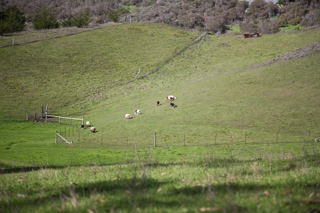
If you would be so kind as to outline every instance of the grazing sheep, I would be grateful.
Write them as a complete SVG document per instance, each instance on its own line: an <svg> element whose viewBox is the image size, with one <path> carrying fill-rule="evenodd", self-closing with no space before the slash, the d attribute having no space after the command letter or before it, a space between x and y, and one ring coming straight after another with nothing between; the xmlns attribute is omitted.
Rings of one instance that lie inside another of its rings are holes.
<svg viewBox="0 0 320 213"><path fill-rule="evenodd" d="M125 114L125 119L132 119L133 117L129 114Z"/></svg>
<svg viewBox="0 0 320 213"><path fill-rule="evenodd" d="M91 127L91 132L95 133L96 132L96 128L95 127Z"/></svg>
<svg viewBox="0 0 320 213"><path fill-rule="evenodd" d="M166 103L169 99L170 101L171 102L177 99L175 96L171 95L166 97Z"/></svg>
<svg viewBox="0 0 320 213"><path fill-rule="evenodd" d="M90 127L91 125L89 121L87 121L86 124L87 127Z"/></svg>
<svg viewBox="0 0 320 213"><path fill-rule="evenodd" d="M161 105L160 104L160 101L157 101L157 106Z"/></svg>
<svg viewBox="0 0 320 213"><path fill-rule="evenodd" d="M135 110L135 115L139 115L140 113L140 109L136 109L138 110Z"/></svg>

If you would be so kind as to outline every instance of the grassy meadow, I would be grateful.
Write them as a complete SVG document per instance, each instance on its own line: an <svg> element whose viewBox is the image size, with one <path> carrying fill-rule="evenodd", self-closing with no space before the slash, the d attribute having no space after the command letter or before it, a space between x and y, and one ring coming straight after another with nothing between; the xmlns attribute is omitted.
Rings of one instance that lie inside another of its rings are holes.
<svg viewBox="0 0 320 213"><path fill-rule="evenodd" d="M320 41L320 28L270 35L249 39L236 35L209 35L199 42L192 42L202 34L160 24L148 23L124 23L57 38L47 39L33 32L15 35L22 41L42 39L36 42L0 48L0 212L268 212L320 212L319 165L320 146L313 141L320 135L318 118L320 114L319 106L320 52L313 52L307 56L261 66L257 65ZM81 121L61 120L60 126L58 119L34 120L33 111L41 112L41 104L49 106L48 113L67 117L86 118L98 131L92 134L89 127L80 128ZM164 98L169 95L177 96L176 108L171 108ZM55 140L55 131L73 143L68 145L61 139ZM132 114L134 119L127 120L123 117L128 113ZM8 38L0 37L0 44L7 42ZM134 115L135 109L141 109L141 115ZM29 110L29 121L25 119ZM151 74L141 77L153 70Z"/></svg>

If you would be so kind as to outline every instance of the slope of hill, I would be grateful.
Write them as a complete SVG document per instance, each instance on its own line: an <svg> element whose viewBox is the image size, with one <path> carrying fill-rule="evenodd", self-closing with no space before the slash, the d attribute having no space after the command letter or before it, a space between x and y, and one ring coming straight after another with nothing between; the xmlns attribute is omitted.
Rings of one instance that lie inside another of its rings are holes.
<svg viewBox="0 0 320 213"><path fill-rule="evenodd" d="M268 132L274 137L278 132L295 135L305 136L309 131L311 135L318 135L318 124L314 118L320 115L316 106L320 103L317 97L319 72L318 73L319 59L318 52L303 58L288 60L259 67L255 66L294 51L299 47L319 41L318 29L313 30L293 34L273 35L263 36L257 39L245 39L235 36L210 37L187 50L164 66L159 71L148 77L118 88L117 92L124 98L120 100L106 100L96 107L88 119L94 120L97 125L106 129L116 126L111 132L121 134L117 129L121 129L133 133L137 131L146 133L163 131L167 134L194 134L199 136L210 135L214 132L227 130L232 131L241 130L239 134L243 135L245 131L253 132L257 131ZM136 116L131 122L124 122L124 113L133 113L136 108L141 108L144 115ZM177 96L177 108L171 109L165 101L165 97L170 94ZM164 104L160 107L156 107L157 100ZM256 140L262 141L266 138L260 138Z"/></svg>
<svg viewBox="0 0 320 213"><path fill-rule="evenodd" d="M317 85L319 61L319 52L306 57L288 61L278 62L267 66L255 67L256 65L281 56L296 49L319 41L319 28L288 34L267 35L254 39L246 39L236 36L207 36L205 40L191 46L174 58L174 54L190 44L197 34L159 24L143 23L122 24L111 28L97 30L63 38L15 47L1 48L1 88L2 93L1 100L2 116L11 111L20 111L24 117L24 110L48 103L50 109L61 115L84 115L99 129L105 129L110 138L138 131L142 135L148 135L152 132L163 131L169 135L173 132L177 134L211 135L217 131L257 131L268 132L274 136L278 132L297 135L308 132L315 135L319 134L315 117L319 116L317 93L318 89ZM165 101L167 95L174 95L178 97L177 108L171 109ZM129 121L124 121L124 114L133 112L140 107L142 114ZM135 79L140 66L141 76L158 66L158 71L127 84L128 80ZM98 136L88 135L89 140L96 140ZM156 108L156 101L160 101L162 105ZM172 59L163 64L167 59L172 57Z"/></svg>
<svg viewBox="0 0 320 213"><path fill-rule="evenodd" d="M251 39L234 36L210 36L175 55L199 35L163 25L147 23L132 23L52 40L14 47L0 48L0 107L2 115L49 102L49 112L55 107L55 112L61 115L85 116L98 130L94 135L88 128L80 129L80 125L50 123L0 119L0 182L2 189L0 197L0 208L5 212L103 212L107 211L132 212L201 212L206 211L241 212L289 212L314 211L319 201L318 185L320 153L319 144L310 141L319 135L317 119L320 115L319 82L320 51L311 51L303 57L288 57L317 46L320 39L320 28L290 34L272 35ZM62 142L54 143L56 129L75 143L69 144ZM165 100L166 95L175 95L177 108L171 108ZM123 115L139 108L142 113L127 121ZM157 67L154 73L127 83L136 76L140 66L142 76ZM73 127L77 127L76 135L70 133ZM158 147L153 148L154 138ZM156 107L156 101L160 101L161 105Z"/></svg>
<svg viewBox="0 0 320 213"><path fill-rule="evenodd" d="M109 28L95 30L77 35L23 45L2 48L0 52L1 94L1 112L2 116L12 112L20 112L22 116L25 110L32 110L36 107L47 104L58 113L75 114L95 102L107 98L106 92L134 78L141 68L141 75L152 69L189 43L199 35L165 25L140 23L135 24L125 24Z"/></svg>

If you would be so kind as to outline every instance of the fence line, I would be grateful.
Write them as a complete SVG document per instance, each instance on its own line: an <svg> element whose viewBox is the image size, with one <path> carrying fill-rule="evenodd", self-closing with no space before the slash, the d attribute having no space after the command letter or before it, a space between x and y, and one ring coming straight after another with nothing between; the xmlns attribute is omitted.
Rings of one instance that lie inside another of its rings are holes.
<svg viewBox="0 0 320 213"><path fill-rule="evenodd" d="M72 118L71 116L69 117L65 117L58 115L60 116L50 115L45 114L45 119L46 123L47 121L48 116L50 118L59 118L59 126L60 124L60 120L63 119L69 119L70 121L70 127L72 123L71 121L74 120L78 120L82 121L82 128L84 125L84 117L80 118Z"/></svg>
<svg viewBox="0 0 320 213"><path fill-rule="evenodd" d="M294 136L283 135L278 132L274 133L263 133L249 134L245 132L238 134L231 132L228 134L223 133L221 137L219 137L220 132L214 132L209 135L196 135L180 133L182 134L170 134L162 132L147 132L143 134L126 133L112 134L110 136L110 132L99 131L95 133L92 133L85 128L84 130L71 135L69 133L70 139L73 139L73 144L81 144L83 146L97 146L99 145L119 147L130 147L134 146L147 147L189 146L229 145L254 145L263 144L269 146L276 144L297 143L311 143L307 134L305 134ZM66 130L65 133L67 135Z"/></svg>

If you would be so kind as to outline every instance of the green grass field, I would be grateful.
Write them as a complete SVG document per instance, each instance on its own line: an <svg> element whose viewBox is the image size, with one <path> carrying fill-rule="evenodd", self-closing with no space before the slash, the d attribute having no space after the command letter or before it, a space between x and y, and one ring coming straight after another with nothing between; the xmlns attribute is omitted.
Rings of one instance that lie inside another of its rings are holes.
<svg viewBox="0 0 320 213"><path fill-rule="evenodd" d="M261 66L257 65L320 41L320 28L292 32L285 34L263 35L257 38L247 39L237 35L208 36L199 42L191 43L202 34L153 23L126 23L57 38L47 39L42 32L29 34L23 33L16 35L21 41L40 40L36 42L0 48L0 187L0 212L213 212L320 212L319 165L319 145L313 141L320 136L317 119L320 115L319 82L320 52L313 52L307 56ZM98 131L92 134L89 128L80 129L81 121L62 120L60 126L58 118L34 122L33 111L40 112L41 105L49 105L49 114L80 118L85 117ZM171 108L164 98L169 95L177 96L176 108ZM69 145L61 139L55 140L55 131L73 143ZM132 114L134 119L127 120L123 117L128 113ZM141 109L141 115L134 115L135 109ZM48 35L56 37L56 32L47 31ZM0 38L0 44L7 42L8 38ZM153 69L153 73L141 78ZM26 111L30 113L26 122ZM139 78L135 79L140 68ZM158 100L161 104L156 106Z"/></svg>

